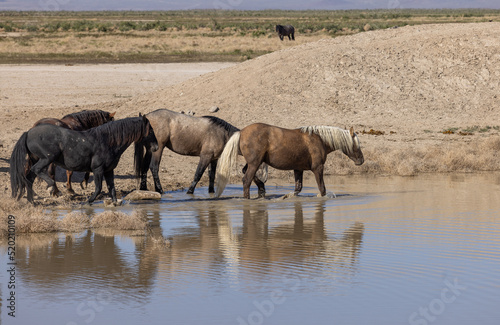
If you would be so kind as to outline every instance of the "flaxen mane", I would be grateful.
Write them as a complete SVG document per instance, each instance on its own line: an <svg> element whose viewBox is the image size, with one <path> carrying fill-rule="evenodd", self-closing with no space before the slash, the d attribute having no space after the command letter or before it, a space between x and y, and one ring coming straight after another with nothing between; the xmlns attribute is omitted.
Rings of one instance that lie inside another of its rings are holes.
<svg viewBox="0 0 500 325"><path fill-rule="evenodd" d="M337 127L327 126L307 126L299 128L301 132L311 134L313 133L319 136L332 150L336 150L340 149L343 152L348 155L353 153L353 138L350 134L349 130L345 130Z"/></svg>

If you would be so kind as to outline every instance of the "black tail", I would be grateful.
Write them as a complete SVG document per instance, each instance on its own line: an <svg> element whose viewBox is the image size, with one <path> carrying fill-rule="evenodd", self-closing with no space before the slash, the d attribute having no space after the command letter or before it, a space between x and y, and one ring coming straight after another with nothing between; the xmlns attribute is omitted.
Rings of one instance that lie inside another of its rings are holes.
<svg viewBox="0 0 500 325"><path fill-rule="evenodd" d="M26 157L29 153L26 143L28 133L26 131L20 138L16 144L11 155L10 162L10 175L11 181L12 197L18 200L24 195L26 188L28 191L28 199L32 199L33 195L32 184L27 178L27 174L31 167L31 159Z"/></svg>
<svg viewBox="0 0 500 325"><path fill-rule="evenodd" d="M141 176L142 172L144 168L144 145L141 141L137 141L136 143L135 141L134 160L134 173L136 178L142 177Z"/></svg>

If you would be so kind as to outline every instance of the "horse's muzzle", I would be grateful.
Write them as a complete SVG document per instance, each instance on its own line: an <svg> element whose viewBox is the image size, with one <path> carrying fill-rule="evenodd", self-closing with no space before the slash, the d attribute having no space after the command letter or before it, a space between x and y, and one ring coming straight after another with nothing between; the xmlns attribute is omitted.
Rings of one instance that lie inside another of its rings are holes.
<svg viewBox="0 0 500 325"><path fill-rule="evenodd" d="M364 157L359 157L361 158L357 158L354 162L355 162L355 165L359 166L363 164L364 162Z"/></svg>
<svg viewBox="0 0 500 325"><path fill-rule="evenodd" d="M158 144L156 143L152 144L151 144L149 149L150 149L151 152L156 152L159 148Z"/></svg>

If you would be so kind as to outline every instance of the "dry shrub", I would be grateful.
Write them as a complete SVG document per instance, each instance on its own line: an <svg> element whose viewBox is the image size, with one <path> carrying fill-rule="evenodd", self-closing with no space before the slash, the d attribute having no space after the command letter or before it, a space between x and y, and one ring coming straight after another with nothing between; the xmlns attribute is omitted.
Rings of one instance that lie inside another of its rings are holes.
<svg viewBox="0 0 500 325"><path fill-rule="evenodd" d="M82 212L73 212L63 217L60 221L60 230L68 232L77 232L81 231L90 227L90 219L88 215Z"/></svg>
<svg viewBox="0 0 500 325"><path fill-rule="evenodd" d="M93 228L110 228L120 230L136 230L143 229L147 226L147 221L145 217L139 212L134 210L130 215L117 211L106 211L95 215L92 219L90 225Z"/></svg>
<svg viewBox="0 0 500 325"><path fill-rule="evenodd" d="M15 215L15 221L16 233L30 233L53 232L58 230L58 224L57 215L54 213L48 213L42 209L43 207L30 204L10 198L3 198L0 202L0 236L7 234L8 218L9 215Z"/></svg>

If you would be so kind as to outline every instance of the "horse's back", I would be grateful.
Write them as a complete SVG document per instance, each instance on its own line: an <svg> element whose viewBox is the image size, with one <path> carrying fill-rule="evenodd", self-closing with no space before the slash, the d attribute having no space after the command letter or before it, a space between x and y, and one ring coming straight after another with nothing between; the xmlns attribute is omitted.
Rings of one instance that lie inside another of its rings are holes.
<svg viewBox="0 0 500 325"><path fill-rule="evenodd" d="M177 153L183 155L199 156L203 151L213 151L216 156L222 152L225 142L225 138L222 133L223 128L212 126L210 119L188 115L171 111L167 109L159 109L146 115L150 122L159 143Z"/></svg>
<svg viewBox="0 0 500 325"><path fill-rule="evenodd" d="M240 151L250 165L252 161L258 165L262 162L265 162L271 166L278 169L287 170L293 169L306 170L310 169L313 160L312 155L319 155L322 160L326 155L323 146L318 136L306 134L297 129L288 129L261 123L257 123L248 126L241 130L240 143Z"/></svg>
<svg viewBox="0 0 500 325"><path fill-rule="evenodd" d="M49 124L61 127L68 128L70 127L63 121L55 118L43 118L39 120L32 126L34 127L43 124Z"/></svg>

